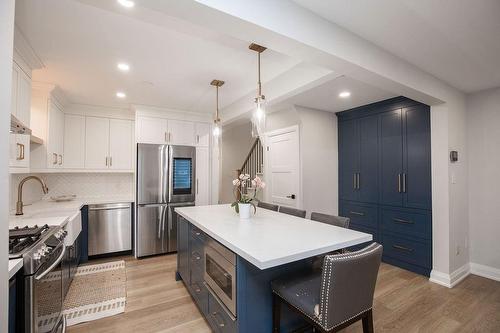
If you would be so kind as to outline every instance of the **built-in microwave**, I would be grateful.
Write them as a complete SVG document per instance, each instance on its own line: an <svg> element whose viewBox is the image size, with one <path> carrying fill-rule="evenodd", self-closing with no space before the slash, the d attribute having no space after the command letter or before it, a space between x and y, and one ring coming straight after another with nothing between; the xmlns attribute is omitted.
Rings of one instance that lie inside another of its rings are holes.
<svg viewBox="0 0 500 333"><path fill-rule="evenodd" d="M231 313L236 317L236 255L231 251L214 240L210 239L206 242L205 249L205 265L204 280L213 292Z"/></svg>

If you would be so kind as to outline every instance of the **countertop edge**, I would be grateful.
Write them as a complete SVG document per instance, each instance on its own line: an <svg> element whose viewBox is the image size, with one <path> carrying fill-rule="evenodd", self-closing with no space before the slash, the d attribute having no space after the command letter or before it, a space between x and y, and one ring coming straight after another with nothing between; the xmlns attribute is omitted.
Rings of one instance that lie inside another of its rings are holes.
<svg viewBox="0 0 500 333"><path fill-rule="evenodd" d="M373 240L373 236L369 234L363 234L366 235L355 240L344 242L335 246L329 246L297 254L268 261L262 262L253 257L239 248L218 236L198 222L194 220L181 211L176 209L177 213L211 237L253 265L262 270L275 267L308 258L340 249L363 243L368 242Z"/></svg>

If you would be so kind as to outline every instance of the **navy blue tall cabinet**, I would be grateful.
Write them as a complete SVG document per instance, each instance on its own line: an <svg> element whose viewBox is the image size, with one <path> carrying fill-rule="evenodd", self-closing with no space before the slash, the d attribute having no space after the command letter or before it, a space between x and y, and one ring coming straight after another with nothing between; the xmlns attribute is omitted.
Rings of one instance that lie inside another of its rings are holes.
<svg viewBox="0 0 500 333"><path fill-rule="evenodd" d="M339 199L340 215L351 217L351 228L373 234L375 240L384 244L383 261L429 276L432 264L431 171L430 107L403 97L398 97L384 101L337 113L339 134Z"/></svg>

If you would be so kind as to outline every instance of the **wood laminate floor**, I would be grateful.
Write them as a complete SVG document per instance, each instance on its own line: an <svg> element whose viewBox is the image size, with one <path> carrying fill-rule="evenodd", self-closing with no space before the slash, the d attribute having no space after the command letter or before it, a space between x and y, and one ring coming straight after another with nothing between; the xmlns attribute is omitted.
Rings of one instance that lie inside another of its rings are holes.
<svg viewBox="0 0 500 333"><path fill-rule="evenodd" d="M381 264L375 295L374 310L374 320L375 332L500 332L500 283L476 276L471 275L454 288L449 289L430 282L427 278L386 264ZM145 333L153 332L178 333L201 333L210 332L210 328L199 312L182 283L175 281L176 255L169 255L139 260L130 257L107 259L111 260L126 259L127 289L127 304L125 313L68 328L68 333L84 333L124 332ZM358 323L344 330L344 332L362 332L362 326Z"/></svg>

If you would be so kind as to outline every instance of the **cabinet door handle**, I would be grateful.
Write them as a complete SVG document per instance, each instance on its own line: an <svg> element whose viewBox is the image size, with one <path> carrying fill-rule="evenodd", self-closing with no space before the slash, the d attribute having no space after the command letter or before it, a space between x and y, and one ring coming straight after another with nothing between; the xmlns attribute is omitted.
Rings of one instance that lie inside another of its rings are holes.
<svg viewBox="0 0 500 333"><path fill-rule="evenodd" d="M109 165L111 168L112 164L112 158L110 155L109 160L109 164L111 165Z"/></svg>
<svg viewBox="0 0 500 333"><path fill-rule="evenodd" d="M393 248L399 250L409 252L413 252L414 250L414 249L399 245L392 245Z"/></svg>
<svg viewBox="0 0 500 333"><path fill-rule="evenodd" d="M215 322L217 326L223 328L221 327L225 327L225 323L222 321L223 322L219 322L218 317L220 317L219 313L218 312L214 312L210 315L213 317Z"/></svg>
<svg viewBox="0 0 500 333"><path fill-rule="evenodd" d="M406 220L397 218L393 218L393 221L397 223L406 224L414 224L414 222L410 220Z"/></svg>
<svg viewBox="0 0 500 333"><path fill-rule="evenodd" d="M108 159L107 155L105 160L106 166L108 166Z"/></svg>
<svg viewBox="0 0 500 333"><path fill-rule="evenodd" d="M194 291L198 294L201 292L201 287L197 284L199 283L195 283L194 285L195 287Z"/></svg>
<svg viewBox="0 0 500 333"><path fill-rule="evenodd" d="M170 131L168 134L168 140L170 143L172 139L172 135Z"/></svg>
<svg viewBox="0 0 500 333"><path fill-rule="evenodd" d="M57 153L53 153L53 163L51 164L56 165L58 162L58 157Z"/></svg>
<svg viewBox="0 0 500 333"><path fill-rule="evenodd" d="M398 176L398 192L401 193L401 173L399 173Z"/></svg>
<svg viewBox="0 0 500 333"><path fill-rule="evenodd" d="M403 193L404 193L408 192L406 190L406 173L403 173L403 180L402 189Z"/></svg>
<svg viewBox="0 0 500 333"><path fill-rule="evenodd" d="M359 191L360 187L360 173L357 173L357 188Z"/></svg>
<svg viewBox="0 0 500 333"><path fill-rule="evenodd" d="M167 142L168 142L167 136L167 132L164 132L164 141Z"/></svg>
<svg viewBox="0 0 500 333"><path fill-rule="evenodd" d="M357 179L356 175L358 174L354 173L353 176L353 189L355 189L356 191L357 187Z"/></svg>
<svg viewBox="0 0 500 333"><path fill-rule="evenodd" d="M355 215L362 216L366 215L365 214L361 212L351 211L350 210L350 214Z"/></svg>
<svg viewBox="0 0 500 333"><path fill-rule="evenodd" d="M24 158L24 144L17 143L15 144L19 147L19 151L18 156L16 159L17 160L23 160Z"/></svg>
<svg viewBox="0 0 500 333"><path fill-rule="evenodd" d="M58 155L59 159L58 158L59 162L58 160L58 165L62 165L63 162L62 155Z"/></svg>
<svg viewBox="0 0 500 333"><path fill-rule="evenodd" d="M198 134L196 137L196 141L199 145L200 140L200 136Z"/></svg>
<svg viewBox="0 0 500 333"><path fill-rule="evenodd" d="M201 256L195 251L193 251L192 254L192 258L194 258L196 260L200 260L201 258Z"/></svg>
<svg viewBox="0 0 500 333"><path fill-rule="evenodd" d="M199 194L199 180L197 177L196 182L196 194Z"/></svg>

